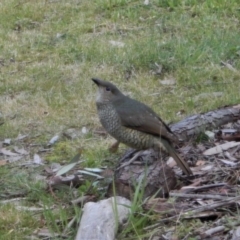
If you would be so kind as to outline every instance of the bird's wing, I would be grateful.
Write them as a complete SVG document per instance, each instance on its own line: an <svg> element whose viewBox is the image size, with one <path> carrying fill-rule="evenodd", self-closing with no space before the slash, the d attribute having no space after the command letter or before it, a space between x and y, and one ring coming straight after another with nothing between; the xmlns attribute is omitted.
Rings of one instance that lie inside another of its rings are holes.
<svg viewBox="0 0 240 240"><path fill-rule="evenodd" d="M121 120L122 125L126 127L150 134L158 136L160 136L174 142L178 142L178 138L174 135L170 129L154 111L144 104L135 100L130 98L127 98L123 100L125 101L120 101L115 103L115 109L116 109Z"/></svg>

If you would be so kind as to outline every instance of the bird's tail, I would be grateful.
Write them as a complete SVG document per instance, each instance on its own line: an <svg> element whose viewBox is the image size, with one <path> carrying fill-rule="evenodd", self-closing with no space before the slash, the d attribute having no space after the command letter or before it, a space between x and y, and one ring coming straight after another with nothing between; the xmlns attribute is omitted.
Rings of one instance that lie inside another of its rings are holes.
<svg viewBox="0 0 240 240"><path fill-rule="evenodd" d="M167 151L170 155L170 156L174 158L174 159L178 165L186 175L191 175L193 174L189 166L184 160L180 158L173 146L166 140L165 139L161 139L163 144Z"/></svg>

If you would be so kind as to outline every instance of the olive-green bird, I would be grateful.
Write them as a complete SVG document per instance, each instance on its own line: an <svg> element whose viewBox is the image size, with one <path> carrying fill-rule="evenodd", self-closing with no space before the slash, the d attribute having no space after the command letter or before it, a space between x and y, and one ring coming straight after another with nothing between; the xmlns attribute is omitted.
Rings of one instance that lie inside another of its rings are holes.
<svg viewBox="0 0 240 240"><path fill-rule="evenodd" d="M171 142L177 143L178 139L170 129L154 111L144 104L125 95L113 84L109 82L95 78L91 78L98 87L96 102L99 118L101 123L108 133L120 142L121 142L135 149L142 150L152 148L158 151L164 151L170 154L175 160L179 166L186 175L191 175L192 173L191 169L185 161L179 157Z"/></svg>

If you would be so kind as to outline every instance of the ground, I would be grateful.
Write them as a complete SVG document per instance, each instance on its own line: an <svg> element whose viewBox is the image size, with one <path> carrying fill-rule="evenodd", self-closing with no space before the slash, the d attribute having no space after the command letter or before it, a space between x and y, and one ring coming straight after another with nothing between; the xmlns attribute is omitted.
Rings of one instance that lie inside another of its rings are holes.
<svg viewBox="0 0 240 240"><path fill-rule="evenodd" d="M86 192L92 183L87 183L75 192L70 189L58 191L56 196L47 192L43 181L36 180L36 172L44 175L44 167L54 163L67 164L81 150L82 167L92 167L111 166L126 147L121 145L118 153L112 154L108 152L108 147L113 141L109 136L99 134L100 126L95 107L96 86L92 84L91 77L97 77L114 82L123 92L149 105L167 122L175 122L189 115L210 110L226 105L239 104L240 74L240 8L237 0L212 0L204 1L186 0L182 1L176 0L149 1L105 0L90 1L84 0L60 0L32 1L2 0L0 4L0 73L0 123L0 142L10 138L11 142L2 146L10 151L17 146L28 151L28 159L24 158L13 163L6 162L4 155L0 155L0 176L1 184L0 197L4 200L14 197L25 197L25 206L43 208L40 214L33 211L19 211L14 203L9 202L0 207L0 239L25 239L38 229L45 227L60 234L73 216L80 216L81 209L70 206L69 201ZM145 217L135 225L133 220L128 229L125 237L142 239L143 234L142 227L149 225L149 219ZM34 154L39 154L44 162L44 166L35 168L18 164L22 161L34 159ZM62 133L71 128L81 131L85 126L87 133L73 139L67 137ZM183 236L186 229L193 227L195 222L183 228L182 223L176 229L177 235ZM47 147L49 140L56 135L61 136L53 146ZM75 235L76 227L67 231L70 240ZM28 136L21 141L16 138L24 135Z"/></svg>

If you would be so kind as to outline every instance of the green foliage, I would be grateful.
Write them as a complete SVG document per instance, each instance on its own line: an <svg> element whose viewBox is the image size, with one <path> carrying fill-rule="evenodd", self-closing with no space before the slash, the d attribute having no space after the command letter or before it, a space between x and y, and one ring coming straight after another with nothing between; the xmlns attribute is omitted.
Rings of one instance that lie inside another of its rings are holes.
<svg viewBox="0 0 240 240"><path fill-rule="evenodd" d="M53 151L46 156L46 160L52 162L60 162L69 163L76 152L76 146L73 146L71 141L60 141L62 142L57 142L54 146Z"/></svg>
<svg viewBox="0 0 240 240"><path fill-rule="evenodd" d="M40 227L39 226L39 222L33 215L23 211L19 212L13 205L9 204L5 204L0 206L0 210L1 214L0 219L0 239L4 239L8 240L15 239L23 239L28 235L32 234L32 229Z"/></svg>

